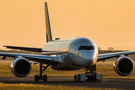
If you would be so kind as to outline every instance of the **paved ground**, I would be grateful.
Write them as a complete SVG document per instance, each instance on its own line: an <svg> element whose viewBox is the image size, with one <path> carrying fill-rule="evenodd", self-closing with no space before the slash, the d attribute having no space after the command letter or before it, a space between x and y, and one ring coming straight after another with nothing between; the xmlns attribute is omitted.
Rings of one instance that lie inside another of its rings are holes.
<svg viewBox="0 0 135 90"><path fill-rule="evenodd" d="M73 77L68 77L64 76L66 77L60 76L50 76L49 75L48 80L47 82L40 81L38 82L34 82L34 77L16 78L18 77L0 77L0 82L7 84L12 84L17 83L15 84L24 83L37 84L52 85L56 85L61 86L59 85L70 86L79 86L83 87L98 88L107 88L109 89L114 88L119 89L134 90L135 88L135 79L118 79L108 78L104 78L102 82L91 82L93 81L88 82L84 82L78 83L80 82L74 82L74 81Z"/></svg>

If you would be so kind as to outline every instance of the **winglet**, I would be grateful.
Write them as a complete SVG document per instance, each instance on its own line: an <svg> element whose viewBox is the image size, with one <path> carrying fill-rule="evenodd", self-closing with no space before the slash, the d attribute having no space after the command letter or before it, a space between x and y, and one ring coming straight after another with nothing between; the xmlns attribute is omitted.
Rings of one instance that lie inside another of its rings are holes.
<svg viewBox="0 0 135 90"><path fill-rule="evenodd" d="M45 2L45 15L46 27L46 38L47 42L52 41L51 26L50 25L49 15L48 11L47 2Z"/></svg>

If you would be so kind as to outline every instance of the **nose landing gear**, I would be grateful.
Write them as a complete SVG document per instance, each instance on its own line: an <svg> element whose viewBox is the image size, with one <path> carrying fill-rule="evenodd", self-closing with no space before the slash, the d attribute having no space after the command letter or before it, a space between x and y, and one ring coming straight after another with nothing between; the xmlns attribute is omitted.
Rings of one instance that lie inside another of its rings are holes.
<svg viewBox="0 0 135 90"><path fill-rule="evenodd" d="M74 76L74 80L75 82L80 81L78 82L85 81L94 81L94 82L98 81L98 82L102 81L102 75L100 73L96 73L96 65L95 65L91 67L86 67L86 74L78 74ZM88 71L89 69L89 73Z"/></svg>

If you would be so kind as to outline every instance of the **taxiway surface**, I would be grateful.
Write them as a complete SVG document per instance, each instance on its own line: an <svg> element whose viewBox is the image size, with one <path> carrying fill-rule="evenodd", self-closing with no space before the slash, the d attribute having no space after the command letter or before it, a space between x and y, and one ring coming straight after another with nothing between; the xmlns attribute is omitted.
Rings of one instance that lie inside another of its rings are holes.
<svg viewBox="0 0 135 90"><path fill-rule="evenodd" d="M119 89L134 90L135 88L135 79L121 79L109 78L105 78L101 81L103 82L92 82L94 81L86 82L74 82L74 81L73 77L65 76L48 76L48 81L46 82L41 81L37 82L34 82L34 77L27 77L23 78L13 77L0 77L0 82L6 84L18 84L23 83L38 84L51 85L62 86L60 85L65 86L74 86L94 88L107 88L109 89L114 88Z"/></svg>

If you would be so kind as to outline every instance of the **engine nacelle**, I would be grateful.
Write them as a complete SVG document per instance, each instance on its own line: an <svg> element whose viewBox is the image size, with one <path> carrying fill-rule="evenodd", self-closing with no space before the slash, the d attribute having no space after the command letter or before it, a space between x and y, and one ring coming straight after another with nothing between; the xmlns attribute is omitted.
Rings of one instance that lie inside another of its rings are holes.
<svg viewBox="0 0 135 90"><path fill-rule="evenodd" d="M119 57L116 61L115 61L113 65L115 72L119 75L126 76L132 73L132 72L134 68L134 61L133 63L132 59L129 59L131 58L124 56Z"/></svg>
<svg viewBox="0 0 135 90"><path fill-rule="evenodd" d="M31 70L31 65L28 59L21 57L20 57L16 59L11 63L11 70L14 75L18 77L25 77L30 74Z"/></svg>

